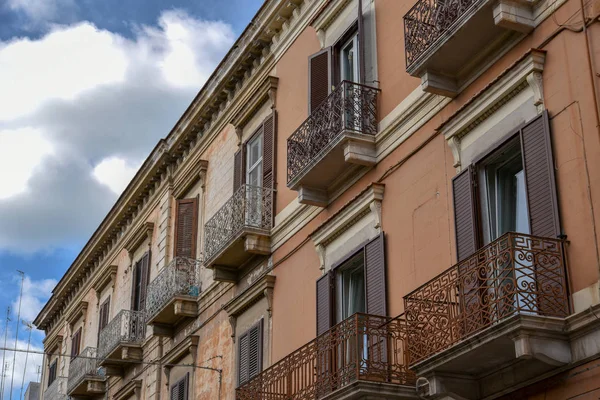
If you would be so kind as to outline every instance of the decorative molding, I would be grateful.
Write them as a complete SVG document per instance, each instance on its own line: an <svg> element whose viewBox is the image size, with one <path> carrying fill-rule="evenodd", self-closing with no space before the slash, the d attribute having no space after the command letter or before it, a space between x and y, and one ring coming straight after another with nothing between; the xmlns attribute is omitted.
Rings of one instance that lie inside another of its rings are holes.
<svg viewBox="0 0 600 400"><path fill-rule="evenodd" d="M545 109L544 102L544 95L543 88L542 73L539 71L532 71L527 77L527 81L532 90L534 94L534 104L539 114Z"/></svg>
<svg viewBox="0 0 600 400"><path fill-rule="evenodd" d="M270 318L272 316L273 294L276 278L276 276L266 274L260 278L247 289L224 305L223 309L229 314L229 321L232 327L232 338L235 342L235 336L236 332L235 325L238 316L242 314L253 305L259 301L264 297L266 297L268 304L267 311Z"/></svg>
<svg viewBox="0 0 600 400"><path fill-rule="evenodd" d="M151 241L154 226L154 222L146 222L139 225L137 229L133 232L128 240L124 243L123 247L129 254L130 258L132 258L133 254L145 240Z"/></svg>
<svg viewBox="0 0 600 400"><path fill-rule="evenodd" d="M109 283L114 291L116 279L116 275L118 270L118 265L110 265L100 271L96 279L92 284L92 288L93 288L95 292L97 297L97 301L99 301L101 293L106 287Z"/></svg>
<svg viewBox="0 0 600 400"><path fill-rule="evenodd" d="M318 253L321 246L325 247L332 241L353 225L359 220L370 213L374 213L375 224L373 227L379 232L381 232L381 204L384 194L385 185L380 183L372 183L365 191L354 199L321 225L316 231L310 234ZM324 268L325 257L320 256L322 264L320 268ZM373 205L373 203L380 203Z"/></svg>
<svg viewBox="0 0 600 400"><path fill-rule="evenodd" d="M320 270L324 271L326 262L326 248L324 244L320 243L315 246L319 259L320 263Z"/></svg>
<svg viewBox="0 0 600 400"><path fill-rule="evenodd" d="M263 106L266 102L270 102L270 109L276 109L276 94L279 78L274 76L269 75L264 78L261 84L252 91L249 101L244 104L233 116L231 119L231 123L236 129L237 134L239 129L241 130L253 116L259 108ZM241 138L239 133L237 137Z"/></svg>
<svg viewBox="0 0 600 400"><path fill-rule="evenodd" d="M333 22L339 15L353 0L342 0L340 1L329 1L327 5L323 8L310 24L317 32L322 31L324 32Z"/></svg>
<svg viewBox="0 0 600 400"><path fill-rule="evenodd" d="M67 315L66 320L71 328L72 328L75 323L81 318L85 326L87 309L88 307L88 301L82 301L77 304L77 306Z"/></svg>
<svg viewBox="0 0 600 400"><path fill-rule="evenodd" d="M161 358L160 364L165 365L164 368L165 372L167 375L172 367L172 365L177 363L189 354L191 354L194 364L197 356L197 351L199 339L199 335L190 335L185 338L180 342L176 345Z"/></svg>
<svg viewBox="0 0 600 400"><path fill-rule="evenodd" d="M453 136L447 141L452 153L454 161L453 167L458 169L460 172L461 166L461 148L460 146L461 138L457 136Z"/></svg>
<svg viewBox="0 0 600 400"><path fill-rule="evenodd" d="M48 354L57 353L55 350L58 349L58 353L61 353L62 346L63 340L63 336L61 335L55 335L51 337L48 337L43 341L44 345L45 352Z"/></svg>
<svg viewBox="0 0 600 400"><path fill-rule="evenodd" d="M116 392L113 396L113 400L128 400L131 396L135 396L135 400L141 400L142 384L142 379L135 379L137 380L132 380L127 383Z"/></svg>
<svg viewBox="0 0 600 400"><path fill-rule="evenodd" d="M208 167L208 160L199 159L185 166L185 170L178 173L173 182L173 196L176 198L182 198L185 194L196 182L200 181L202 186L204 186L206 179L206 174Z"/></svg>
<svg viewBox="0 0 600 400"><path fill-rule="evenodd" d="M443 134L447 140L455 136L460 138L466 135L494 112L528 86L527 78L531 73L536 72L542 73L544 67L546 52L541 50L531 49L520 61L507 70L491 83L483 90L475 95L443 124L437 129ZM459 160L455 159L455 163Z"/></svg>

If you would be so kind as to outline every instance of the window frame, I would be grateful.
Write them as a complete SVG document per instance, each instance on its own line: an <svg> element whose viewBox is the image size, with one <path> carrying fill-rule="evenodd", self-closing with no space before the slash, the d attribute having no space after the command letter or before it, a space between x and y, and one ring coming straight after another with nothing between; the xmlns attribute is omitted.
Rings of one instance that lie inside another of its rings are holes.
<svg viewBox="0 0 600 400"><path fill-rule="evenodd" d="M250 180L250 174L255 171L258 171L258 177L259 185L251 185L253 186L262 187L263 183L263 165L264 153L263 149L264 139L264 133L261 125L257 130L248 140L245 144L245 164L246 162L245 181L248 185ZM257 146L259 156L256 161L256 162L250 165L251 153L253 146Z"/></svg>
<svg viewBox="0 0 600 400"><path fill-rule="evenodd" d="M50 364L48 368L48 380L47 387L51 387L49 386L56 380L57 376L58 358L51 363Z"/></svg>

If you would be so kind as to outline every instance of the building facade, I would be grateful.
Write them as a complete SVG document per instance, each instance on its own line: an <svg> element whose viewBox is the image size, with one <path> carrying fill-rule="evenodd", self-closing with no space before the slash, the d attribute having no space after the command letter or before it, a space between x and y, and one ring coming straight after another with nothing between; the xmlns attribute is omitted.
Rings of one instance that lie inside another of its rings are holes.
<svg viewBox="0 0 600 400"><path fill-rule="evenodd" d="M169 134L159 142L58 284L34 324L46 334L40 399L304 399L597 399L600 395L600 130L599 92L600 78L600 2L581 0L267 0Z"/></svg>

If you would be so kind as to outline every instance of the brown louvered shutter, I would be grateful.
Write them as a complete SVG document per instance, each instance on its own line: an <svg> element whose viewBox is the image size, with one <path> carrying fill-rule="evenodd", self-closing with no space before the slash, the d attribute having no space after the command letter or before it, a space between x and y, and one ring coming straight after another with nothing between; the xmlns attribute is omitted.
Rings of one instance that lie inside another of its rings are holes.
<svg viewBox="0 0 600 400"><path fill-rule="evenodd" d="M71 347L71 359L72 359L78 356L80 351L80 347L81 335L82 329L80 328L73 334L72 338Z"/></svg>
<svg viewBox="0 0 600 400"><path fill-rule="evenodd" d="M100 306L99 315L99 331L100 331L108 325L109 319L110 301L110 297Z"/></svg>
<svg viewBox="0 0 600 400"><path fill-rule="evenodd" d="M140 261L135 263L133 268L132 281L131 304L131 309L135 311L140 311L139 306L139 289L140 281L138 276L140 272L139 267Z"/></svg>
<svg viewBox="0 0 600 400"><path fill-rule="evenodd" d="M276 163L276 140L277 118L277 114L275 110L273 110L271 115L267 117L263 124L264 127L263 132L263 187L275 190L275 181L276 173L275 169ZM276 202L274 190L271 194L271 204L272 208L271 217L271 224L274 225L275 207Z"/></svg>
<svg viewBox="0 0 600 400"><path fill-rule="evenodd" d="M248 335L249 337L248 344L249 348L248 355L249 353L248 374L248 378L251 379L260 373L262 369L262 352L263 330L263 320L261 319L258 324L251 328Z"/></svg>
<svg viewBox="0 0 600 400"><path fill-rule="evenodd" d="M316 283L316 319L317 335L320 335L330 329L333 323L333 290L334 274L330 270L330 272L318 279Z"/></svg>
<svg viewBox="0 0 600 400"><path fill-rule="evenodd" d="M178 384L176 384L171 386L170 400L178 400Z"/></svg>
<svg viewBox="0 0 600 400"><path fill-rule="evenodd" d="M475 191L473 177L474 170L471 165L453 179L453 193L457 257L458 261L462 260L476 252L478 248L478 241L476 211L476 204Z"/></svg>
<svg viewBox="0 0 600 400"><path fill-rule="evenodd" d="M241 385L248 381L249 347L249 338L248 331L239 337L238 342L238 385Z"/></svg>
<svg viewBox="0 0 600 400"><path fill-rule="evenodd" d="M366 310L367 314L386 316L387 312L386 278L385 257L384 233L382 232L378 237L366 244L364 250L365 266L366 288Z"/></svg>
<svg viewBox="0 0 600 400"><path fill-rule="evenodd" d="M329 47L309 57L309 113L311 113L326 99L330 92L331 86L331 49Z"/></svg>
<svg viewBox="0 0 600 400"><path fill-rule="evenodd" d="M149 250L142 258L139 263L140 284L139 305L139 310L145 310L145 305L147 290L147 286L149 282L150 268L150 257L151 253Z"/></svg>
<svg viewBox="0 0 600 400"><path fill-rule="evenodd" d="M545 237L555 237L561 234L559 217L551 139L547 112L546 111L521 129L521 142L524 164L531 232L533 235Z"/></svg>
<svg viewBox="0 0 600 400"><path fill-rule="evenodd" d="M196 258L197 223L198 219L198 197L193 198L177 200L177 216L175 238L175 257L181 257Z"/></svg>
<svg viewBox="0 0 600 400"><path fill-rule="evenodd" d="M48 382L47 386L49 386L53 383L56 378L57 366L57 360L56 360L50 365L49 369L48 378Z"/></svg>
<svg viewBox="0 0 600 400"><path fill-rule="evenodd" d="M244 164L245 156L245 146L242 146L241 149L236 152L234 156L234 170L233 185L234 193L244 184L245 180L245 162Z"/></svg>

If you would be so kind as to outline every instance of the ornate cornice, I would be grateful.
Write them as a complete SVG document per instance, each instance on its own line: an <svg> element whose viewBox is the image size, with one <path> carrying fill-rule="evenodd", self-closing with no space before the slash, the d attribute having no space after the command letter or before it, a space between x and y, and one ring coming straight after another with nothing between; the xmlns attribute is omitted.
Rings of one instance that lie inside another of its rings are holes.
<svg viewBox="0 0 600 400"><path fill-rule="evenodd" d="M170 370L172 364L176 364L190 353L195 361L196 357L197 349L199 340L199 336L195 335L189 335L176 345L167 353L164 355L160 361L160 364L165 365L165 370Z"/></svg>
<svg viewBox="0 0 600 400"><path fill-rule="evenodd" d="M182 171L174 178L173 187L173 196L176 198L181 198L196 182L201 181L203 186L205 184L208 165L208 160L198 159L193 162L189 163L184 167L182 167Z"/></svg>
<svg viewBox="0 0 600 400"><path fill-rule="evenodd" d="M98 273L96 280L91 284L94 290L99 301L100 294L104 289L104 288L110 284L114 288L118 266L114 265L109 265Z"/></svg>
<svg viewBox="0 0 600 400"><path fill-rule="evenodd" d="M49 354L54 353L57 348L60 352L62 346L63 340L63 335L57 335L59 334L48 337L47 337L43 340L45 352Z"/></svg>
<svg viewBox="0 0 600 400"><path fill-rule="evenodd" d="M252 117L259 108L268 101L270 101L270 106L272 109L276 108L276 94L279 78L270 75L265 78L260 86L256 87L252 93L249 101L235 113L231 120L232 125L237 128L242 128Z"/></svg>

